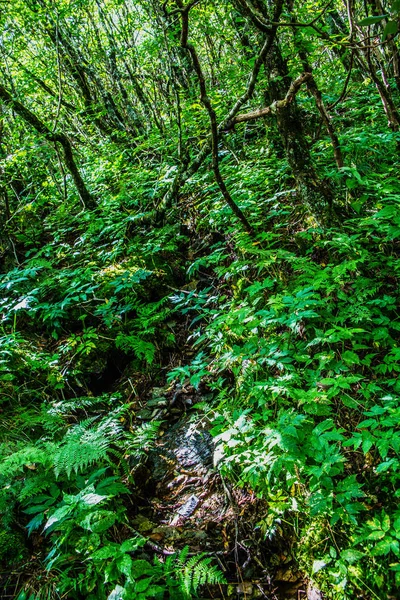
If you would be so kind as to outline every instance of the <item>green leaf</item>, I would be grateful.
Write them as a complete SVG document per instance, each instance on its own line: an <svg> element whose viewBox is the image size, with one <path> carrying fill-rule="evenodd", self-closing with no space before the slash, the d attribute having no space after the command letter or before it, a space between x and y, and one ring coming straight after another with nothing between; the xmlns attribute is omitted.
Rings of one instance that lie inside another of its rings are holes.
<svg viewBox="0 0 400 600"><path fill-rule="evenodd" d="M40 513L40 514L35 515L29 522L26 526L29 535L34 531L38 529L42 523L44 519L44 514Z"/></svg>
<svg viewBox="0 0 400 600"><path fill-rule="evenodd" d="M113 526L117 518L116 514L110 511L104 511L102 514L102 518L96 521L92 521L90 530L95 533L101 533Z"/></svg>
<svg viewBox="0 0 400 600"><path fill-rule="evenodd" d="M353 549L349 549L342 551L340 555L342 559L351 564L352 564L360 560L364 555L364 553Z"/></svg>
<svg viewBox="0 0 400 600"><path fill-rule="evenodd" d="M82 501L89 506L92 506L98 504L104 500L107 499L107 496L102 496L98 494L93 493L89 493L82 496Z"/></svg>
<svg viewBox="0 0 400 600"><path fill-rule="evenodd" d="M114 557L118 555L120 551L117 545L118 544L110 544L106 546L105 546L94 552L90 557L94 560L102 560Z"/></svg>
<svg viewBox="0 0 400 600"><path fill-rule="evenodd" d="M123 555L117 558L116 563L117 567L122 574L129 578L131 576L132 564L132 558L128 555L130 554L123 554Z"/></svg>
<svg viewBox="0 0 400 600"><path fill-rule="evenodd" d="M388 22L385 27L382 35L382 39L383 41L386 39L388 35L395 35L398 31L398 22L393 20Z"/></svg>
<svg viewBox="0 0 400 600"><path fill-rule="evenodd" d="M152 575L154 572L154 566L151 565L151 563L143 559L138 559L133 562L132 567L132 576L136 579L144 575Z"/></svg>
<svg viewBox="0 0 400 600"><path fill-rule="evenodd" d="M63 506L59 508L53 513L52 514L46 523L44 527L44 530L46 530L54 525L58 522L62 521L68 514L72 512L71 508L68 504L67 506Z"/></svg>
<svg viewBox="0 0 400 600"><path fill-rule="evenodd" d="M378 23L389 16L388 14L384 14L382 15L376 16L372 16L365 18L357 23L361 26L365 26L372 25Z"/></svg>
<svg viewBox="0 0 400 600"><path fill-rule="evenodd" d="M137 592L144 592L148 589L150 584L151 584L153 578L151 577L147 578L145 578L137 582L135 587Z"/></svg>
<svg viewBox="0 0 400 600"><path fill-rule="evenodd" d="M120 552L132 552L143 546L146 542L146 540L147 539L138 537L139 538L133 538L126 540L121 544L120 548Z"/></svg>
<svg viewBox="0 0 400 600"><path fill-rule="evenodd" d="M367 539L373 540L377 540L381 539L385 537L385 532L381 530L373 530L367 537Z"/></svg>
<svg viewBox="0 0 400 600"><path fill-rule="evenodd" d="M382 528L385 532L389 531L391 523L389 515L385 514L382 521Z"/></svg>
<svg viewBox="0 0 400 600"><path fill-rule="evenodd" d="M378 543L372 550L372 554L376 556L385 555L389 554L392 548L392 543L395 541L390 537L388 536L383 540Z"/></svg>
<svg viewBox="0 0 400 600"><path fill-rule="evenodd" d="M398 540L392 540L391 544L391 548L392 552L398 556L400 555L400 545Z"/></svg>
<svg viewBox="0 0 400 600"><path fill-rule="evenodd" d="M359 364L360 362L358 355L354 352L347 350L342 355L342 360L347 363L350 364Z"/></svg>

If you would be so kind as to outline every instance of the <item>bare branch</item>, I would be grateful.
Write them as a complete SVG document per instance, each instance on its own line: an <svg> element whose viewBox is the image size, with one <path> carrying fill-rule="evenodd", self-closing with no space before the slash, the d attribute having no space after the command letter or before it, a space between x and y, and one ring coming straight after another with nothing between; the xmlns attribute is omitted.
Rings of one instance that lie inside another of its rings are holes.
<svg viewBox="0 0 400 600"><path fill-rule="evenodd" d="M229 125L241 108L252 96L254 92L260 70L264 62L265 58L271 49L277 32L277 27L273 26L269 32L261 49L255 61L245 92L240 96L224 119L218 126L218 134L229 129ZM158 210L161 212L167 209L171 204L179 189L189 178L195 174L209 154L212 147L212 136L203 144L203 148L185 171L182 171L177 174L168 190L164 196ZM274 18L275 20L279 19L283 5L283 0L278 0L275 11Z"/></svg>
<svg viewBox="0 0 400 600"><path fill-rule="evenodd" d="M218 147L219 143L219 137L216 113L207 94L206 84L205 79L198 55L194 46L188 42L189 10L186 6L186 10L182 10L182 27L181 44L190 54L197 77L200 89L200 100L206 109L208 113L210 121L212 144L212 162L215 179L226 202L236 216L243 225L248 233L252 233L253 230L245 215L233 199L222 177L219 167ZM179 6L181 2L177 0Z"/></svg>

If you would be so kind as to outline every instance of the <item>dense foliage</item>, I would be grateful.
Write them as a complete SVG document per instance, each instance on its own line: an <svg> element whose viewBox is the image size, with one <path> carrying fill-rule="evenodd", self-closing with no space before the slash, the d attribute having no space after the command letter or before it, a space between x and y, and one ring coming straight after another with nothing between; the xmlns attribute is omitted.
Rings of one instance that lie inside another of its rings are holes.
<svg viewBox="0 0 400 600"><path fill-rule="evenodd" d="M399 245L400 60L398 38L400 1L194 0L185 4L180 0L12 0L1 11L0 122L0 456L0 560L18 598L188 598L201 595L204 584L223 584L225 580L211 554L188 555L188 550L158 558L145 551L146 539L132 525L130 500L138 486L135 471L156 439L159 421L139 423L132 404L158 382L186 383L213 393L199 408L211 420L216 443L216 469L232 484L252 490L269 505L256 527L265 544L283 537L306 579L312 579L328 598L394 598L400 578L399 454L400 450Z"/></svg>

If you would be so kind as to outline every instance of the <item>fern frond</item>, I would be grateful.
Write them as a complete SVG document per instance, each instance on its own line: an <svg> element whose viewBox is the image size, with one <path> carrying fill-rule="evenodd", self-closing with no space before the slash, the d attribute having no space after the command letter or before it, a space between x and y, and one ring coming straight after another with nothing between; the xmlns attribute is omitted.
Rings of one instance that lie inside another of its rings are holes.
<svg viewBox="0 0 400 600"><path fill-rule="evenodd" d="M162 421L149 421L151 422L146 422L136 427L133 433L126 436L126 450L129 456L131 456L134 460L138 461L153 447L158 435L159 429Z"/></svg>
<svg viewBox="0 0 400 600"><path fill-rule="evenodd" d="M105 394L104 395L92 397L87 396L70 399L66 401L65 400L54 402L48 410L49 414L54 414L63 416L67 416L78 411L86 410L96 408L96 409L101 405L115 405L115 402L120 399L118 394L109 395Z"/></svg>
<svg viewBox="0 0 400 600"><path fill-rule="evenodd" d="M118 419L122 411L115 411L114 413L106 417L97 425L92 424L96 418L89 418L70 429L65 436L60 446L54 456L54 468L57 477L61 472L65 472L69 478L72 471L78 472L84 469L91 464L107 460L107 453L111 445L120 439L123 433L122 426Z"/></svg>
<svg viewBox="0 0 400 600"><path fill-rule="evenodd" d="M178 568L178 579L181 590L187 598L192 598L199 588L204 585L209 584L209 585L226 583L224 575L216 565L211 565L213 558L203 553L191 557L186 561L189 549L186 545L176 558L176 564Z"/></svg>
<svg viewBox="0 0 400 600"><path fill-rule="evenodd" d="M44 430L49 438L54 439L59 432L62 431L65 426L65 423L62 415L51 411L47 405L43 405L41 411L41 423Z"/></svg>
<svg viewBox="0 0 400 600"><path fill-rule="evenodd" d="M40 464L44 466L49 466L51 462L51 454L46 449L46 447L41 448L35 445L30 445L23 448L4 458L3 459L0 465L0 477L14 477L16 473L23 471L25 467L36 464Z"/></svg>
<svg viewBox="0 0 400 600"><path fill-rule="evenodd" d="M121 334L117 336L115 341L116 347L123 350L126 353L133 351L137 357L140 359L144 358L148 364L152 364L154 357L156 349L155 345L152 342L144 340L138 336Z"/></svg>
<svg viewBox="0 0 400 600"><path fill-rule="evenodd" d="M53 482L47 471L45 471L29 478L25 480L23 485L18 495L18 500L21 502L25 502L34 497L37 497L52 486Z"/></svg>

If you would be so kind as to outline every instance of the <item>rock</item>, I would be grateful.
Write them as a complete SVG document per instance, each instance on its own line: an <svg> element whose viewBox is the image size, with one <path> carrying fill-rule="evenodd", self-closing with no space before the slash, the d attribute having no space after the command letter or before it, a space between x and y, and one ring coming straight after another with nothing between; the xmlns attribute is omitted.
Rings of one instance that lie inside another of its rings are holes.
<svg viewBox="0 0 400 600"><path fill-rule="evenodd" d="M308 584L307 589L307 600L322 600L323 598L321 591L310 581Z"/></svg>
<svg viewBox="0 0 400 600"><path fill-rule="evenodd" d="M176 473L189 472L185 474L193 477L206 475L212 467L212 458L214 447L212 436L207 430L203 429L199 423L187 417L178 423L167 429L163 437L158 439L155 447L149 451L149 465L155 482L162 482L167 485Z"/></svg>
<svg viewBox="0 0 400 600"><path fill-rule="evenodd" d="M180 518L188 518L193 514L197 507L200 501L198 497L192 494L188 499L178 510L171 523L171 525L175 525L179 522Z"/></svg>
<svg viewBox="0 0 400 600"><path fill-rule="evenodd" d="M184 505L179 508L177 512L179 515L185 518L189 517L196 509L200 501L198 497L194 495L191 495L188 500L184 503Z"/></svg>

